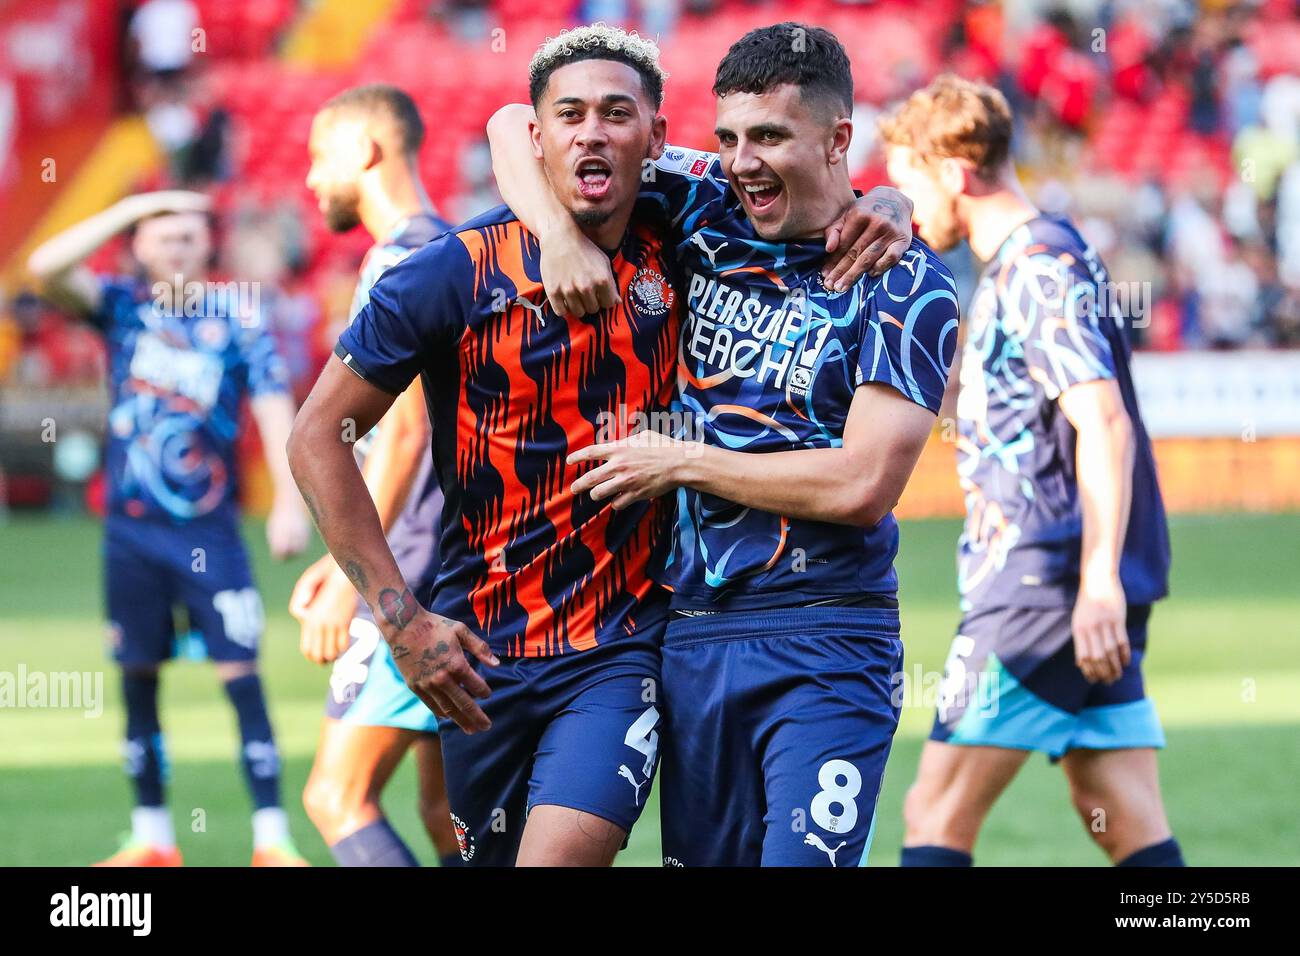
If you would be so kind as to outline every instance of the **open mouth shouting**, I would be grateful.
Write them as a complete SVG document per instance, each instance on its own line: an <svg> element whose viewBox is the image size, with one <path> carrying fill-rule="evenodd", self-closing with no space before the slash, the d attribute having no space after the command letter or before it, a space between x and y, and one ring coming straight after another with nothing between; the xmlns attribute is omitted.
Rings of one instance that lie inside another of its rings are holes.
<svg viewBox="0 0 1300 956"><path fill-rule="evenodd" d="M778 181L772 180L758 180L754 181L743 181L739 183L745 205L750 212L760 216L766 213L770 214L774 210L770 209L784 191L783 185Z"/></svg>
<svg viewBox="0 0 1300 956"><path fill-rule="evenodd" d="M605 197L608 192L612 177L612 167L607 161L598 157L586 157L577 162L576 171L579 192L582 197L590 201L599 201Z"/></svg>

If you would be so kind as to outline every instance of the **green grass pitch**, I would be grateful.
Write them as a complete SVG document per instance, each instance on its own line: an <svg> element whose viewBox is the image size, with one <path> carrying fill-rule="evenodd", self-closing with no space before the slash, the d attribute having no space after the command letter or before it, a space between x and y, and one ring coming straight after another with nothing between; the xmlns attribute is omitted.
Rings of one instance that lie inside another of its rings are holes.
<svg viewBox="0 0 1300 956"><path fill-rule="evenodd" d="M1300 865L1300 821L1294 799L1300 749L1300 514L1189 516L1173 518L1173 595L1153 614L1147 672L1149 685L1165 724L1169 744L1160 761L1171 822L1191 865ZM104 674L104 708L97 718L78 711L12 707L0 708L0 864L80 865L108 855L127 826L129 790L120 768L119 739L123 721L117 675L104 656L98 526L90 520L16 517L0 529L0 673L96 671ZM165 668L162 713L172 764L170 799L187 865L247 865L250 855L249 804L237 764L234 717L208 664L179 660ZM259 524L247 527L268 616L262 661L284 764L284 796L298 844L314 864L330 864L330 856L301 809L300 795L312 758L328 673L298 657L296 628L285 609L291 583L313 554L282 566L269 561ZM1103 861L1070 808L1061 774L1036 755L996 808L975 851L978 865L1100 865ZM908 674L940 670L957 617L953 586L955 521L904 522L899 566ZM874 865L895 865L901 838L901 805L932 717L932 701L919 699L906 706L886 777L871 860ZM424 863L435 858L414 813L414 776L408 760L385 795L387 811ZM656 801L653 797L620 864L657 865L659 857Z"/></svg>

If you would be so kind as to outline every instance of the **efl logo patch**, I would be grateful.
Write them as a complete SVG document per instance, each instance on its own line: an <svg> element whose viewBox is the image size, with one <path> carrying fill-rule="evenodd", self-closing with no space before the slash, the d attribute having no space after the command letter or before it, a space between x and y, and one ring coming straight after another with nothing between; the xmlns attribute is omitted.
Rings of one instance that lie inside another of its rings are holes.
<svg viewBox="0 0 1300 956"><path fill-rule="evenodd" d="M713 155L702 151L674 147L666 149L656 164L666 171L686 175L692 178L701 179L706 175Z"/></svg>

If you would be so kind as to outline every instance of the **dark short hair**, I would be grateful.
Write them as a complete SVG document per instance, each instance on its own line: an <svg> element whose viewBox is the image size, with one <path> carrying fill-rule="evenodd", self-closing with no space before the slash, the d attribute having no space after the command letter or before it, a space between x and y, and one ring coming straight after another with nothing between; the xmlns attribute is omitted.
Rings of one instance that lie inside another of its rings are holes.
<svg viewBox="0 0 1300 956"><path fill-rule="evenodd" d="M845 116L851 116L853 107L853 83L849 59L843 47L834 34L823 28L788 21L752 30L733 44L718 66L713 92L717 97L736 92L762 94L777 86L791 84L798 86L805 101L826 103Z"/></svg>
<svg viewBox="0 0 1300 956"><path fill-rule="evenodd" d="M375 83L350 88L336 95L322 105L319 112L338 110L357 113L366 116L381 116L391 119L399 132L400 146L403 152L409 155L417 154L425 138L425 127L416 104L408 93L390 84Z"/></svg>
<svg viewBox="0 0 1300 956"><path fill-rule="evenodd" d="M557 69L573 63L590 60L606 60L627 64L639 74L644 92L657 111L662 105L664 80L668 76L658 64L659 50L653 41L605 24L602 22L561 32L557 37L550 38L537 50L529 66L529 94L534 109L539 105L548 85L550 77Z"/></svg>

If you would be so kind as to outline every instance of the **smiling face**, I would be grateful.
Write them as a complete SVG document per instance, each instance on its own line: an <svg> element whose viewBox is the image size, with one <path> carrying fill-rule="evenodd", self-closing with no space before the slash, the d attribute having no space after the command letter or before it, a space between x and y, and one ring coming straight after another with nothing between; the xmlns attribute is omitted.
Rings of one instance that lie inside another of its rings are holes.
<svg viewBox="0 0 1300 956"><path fill-rule="evenodd" d="M957 160L948 158L924 158L909 146L890 144L886 147L887 174L894 183L914 204L913 218L922 239L935 250L946 251L966 237L967 229L958 212L958 201L962 194L963 173Z"/></svg>
<svg viewBox="0 0 1300 956"><path fill-rule="evenodd" d="M761 93L733 92L718 97L716 129L723 170L757 233L767 241L781 241L817 235L836 218L852 195L844 160L852 132L851 122L823 103L806 103L800 87L787 82Z"/></svg>
<svg viewBox="0 0 1300 956"><path fill-rule="evenodd" d="M537 120L532 129L534 152L541 161L554 194L584 229L595 229L630 213L639 191L644 160L657 158L662 151L667 125L647 96L637 70L619 61L582 60L560 67L551 74L544 93L536 107Z"/></svg>
<svg viewBox="0 0 1300 956"><path fill-rule="evenodd" d="M309 140L310 166L305 184L316 196L319 209L331 230L339 233L348 231L360 224L360 180L370 157L370 143L363 120L331 110L323 110L313 119Z"/></svg>

